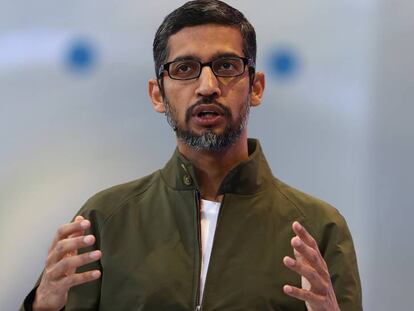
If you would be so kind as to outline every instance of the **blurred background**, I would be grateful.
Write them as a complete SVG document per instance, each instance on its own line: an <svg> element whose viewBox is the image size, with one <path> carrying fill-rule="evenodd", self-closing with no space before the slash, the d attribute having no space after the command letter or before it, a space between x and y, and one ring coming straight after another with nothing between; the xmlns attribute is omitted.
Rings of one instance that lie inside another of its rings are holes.
<svg viewBox="0 0 414 311"><path fill-rule="evenodd" d="M267 73L267 88L263 104L250 112L250 136L259 138L275 175L289 184L324 200L337 207L347 220L354 237L362 280L365 310L410 310L412 305L414 249L412 245L413 229L410 222L414 217L412 193L413 189L414 129L413 119L414 82L413 0L357 0L269 1L228 0L230 4L242 10L255 27L258 37L258 69ZM0 310L16 310L42 270L48 248L58 226L68 221L91 195L109 186L138 178L163 166L175 149L175 139L163 116L154 112L147 95L147 80L153 76L152 45L153 36L163 17L185 1L158 0L154 1L50 1L0 0L0 291Z"/></svg>

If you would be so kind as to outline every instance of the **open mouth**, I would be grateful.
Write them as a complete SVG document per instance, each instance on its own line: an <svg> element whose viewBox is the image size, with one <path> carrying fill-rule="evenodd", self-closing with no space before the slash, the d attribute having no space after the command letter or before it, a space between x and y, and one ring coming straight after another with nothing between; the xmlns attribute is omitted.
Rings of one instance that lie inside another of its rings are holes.
<svg viewBox="0 0 414 311"><path fill-rule="evenodd" d="M192 118L193 116L195 122L200 126L205 126L209 127L217 125L222 122L223 122L225 116L225 112L220 106L212 104L203 104L195 107L195 108L192 112Z"/></svg>
<svg viewBox="0 0 414 311"><path fill-rule="evenodd" d="M206 110L208 111L200 111L197 115L197 117L202 118L212 118L220 115L220 114L214 111L210 111Z"/></svg>
<svg viewBox="0 0 414 311"><path fill-rule="evenodd" d="M192 111L193 116L200 117L214 117L224 115L224 112L221 107L211 104L203 104L198 106Z"/></svg>

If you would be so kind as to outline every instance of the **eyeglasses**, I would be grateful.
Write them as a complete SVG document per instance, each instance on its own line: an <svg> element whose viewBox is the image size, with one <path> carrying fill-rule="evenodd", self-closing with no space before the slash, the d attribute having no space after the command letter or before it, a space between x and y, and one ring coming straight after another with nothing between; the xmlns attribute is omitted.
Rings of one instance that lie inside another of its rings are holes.
<svg viewBox="0 0 414 311"><path fill-rule="evenodd" d="M256 67L252 59L240 57L222 57L205 63L195 60L180 60L169 62L160 66L159 71L159 77L162 78L163 71L167 71L170 78L176 80L189 80L198 78L201 74L203 67L209 66L216 77L236 77L244 74L246 66L247 65L252 68Z"/></svg>

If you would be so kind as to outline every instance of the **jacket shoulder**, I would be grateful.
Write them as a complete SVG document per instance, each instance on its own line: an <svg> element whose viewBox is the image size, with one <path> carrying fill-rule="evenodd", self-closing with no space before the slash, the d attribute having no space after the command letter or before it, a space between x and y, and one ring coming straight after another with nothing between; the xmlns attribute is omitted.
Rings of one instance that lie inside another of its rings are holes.
<svg viewBox="0 0 414 311"><path fill-rule="evenodd" d="M297 213L301 216L303 224L314 234L320 234L323 229L332 225L337 226L340 228L346 228L347 226L344 218L336 208L324 201L290 186L276 178L274 180L274 185L279 193L287 202L292 208L296 209Z"/></svg>
<svg viewBox="0 0 414 311"><path fill-rule="evenodd" d="M117 211L123 204L132 198L142 196L160 177L160 171L158 170L149 175L143 177L136 180L110 187L97 193L90 198L86 202L77 214L83 215L98 214L101 216L99 217L107 218Z"/></svg>

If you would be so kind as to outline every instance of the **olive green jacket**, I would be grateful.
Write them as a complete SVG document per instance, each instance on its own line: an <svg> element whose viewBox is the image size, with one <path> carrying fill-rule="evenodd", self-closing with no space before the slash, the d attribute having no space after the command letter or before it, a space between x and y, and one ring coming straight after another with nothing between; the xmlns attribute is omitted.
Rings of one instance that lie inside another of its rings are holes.
<svg viewBox="0 0 414 311"><path fill-rule="evenodd" d="M261 310L306 310L304 302L289 297L282 292L283 285L290 284L300 287L300 276L284 267L282 260L285 255L294 256L290 241L294 235L290 225L296 220L302 223L315 238L328 265L336 295L342 311L362 311L360 282L352 239L344 219L337 210L323 202L290 187L273 177L257 140L249 140L249 159L236 167L225 177L218 192L224 196L218 219L203 298L199 302L200 262L200 231L199 194L193 166L177 151L163 169L136 181L114 187L99 193L90 199L79 212L93 223L91 231L97 238L97 248L102 250L103 256L99 263L86 266L82 270L98 268L103 272L101 280L71 288L65 310L164 310L173 311L196 310L200 304L202 311L225 310Z"/></svg>

